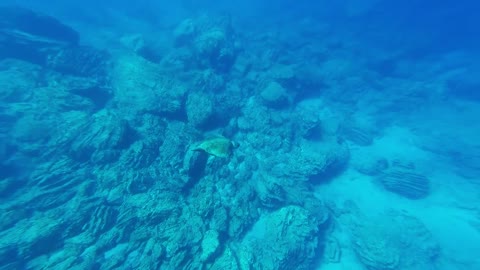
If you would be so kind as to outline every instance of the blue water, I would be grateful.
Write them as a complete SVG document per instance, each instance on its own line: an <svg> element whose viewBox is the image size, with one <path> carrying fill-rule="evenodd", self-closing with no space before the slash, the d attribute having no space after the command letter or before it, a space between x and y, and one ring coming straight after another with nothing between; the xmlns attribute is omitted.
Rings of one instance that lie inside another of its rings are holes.
<svg viewBox="0 0 480 270"><path fill-rule="evenodd" d="M302 0L258 1L14 1L3 0L0 7L0 269L282 269L457 270L480 269L480 19L477 1L397 1L375 0L313 1Z"/></svg>

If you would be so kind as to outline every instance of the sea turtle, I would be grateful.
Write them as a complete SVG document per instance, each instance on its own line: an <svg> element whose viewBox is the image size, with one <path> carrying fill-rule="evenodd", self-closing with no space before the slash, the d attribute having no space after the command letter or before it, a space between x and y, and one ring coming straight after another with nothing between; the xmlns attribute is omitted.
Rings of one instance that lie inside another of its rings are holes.
<svg viewBox="0 0 480 270"><path fill-rule="evenodd" d="M213 137L205 140L198 144L192 151L201 151L213 156L223 158L228 158L233 154L233 150L239 146L239 144L226 138L222 136L216 136L218 137Z"/></svg>

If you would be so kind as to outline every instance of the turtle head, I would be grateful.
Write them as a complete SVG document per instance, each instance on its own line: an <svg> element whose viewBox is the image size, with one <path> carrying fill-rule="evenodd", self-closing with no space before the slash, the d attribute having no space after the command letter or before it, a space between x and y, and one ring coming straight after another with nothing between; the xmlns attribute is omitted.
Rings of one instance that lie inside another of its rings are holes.
<svg viewBox="0 0 480 270"><path fill-rule="evenodd" d="M232 148L235 149L240 147L240 144L238 142L232 141L231 142Z"/></svg>

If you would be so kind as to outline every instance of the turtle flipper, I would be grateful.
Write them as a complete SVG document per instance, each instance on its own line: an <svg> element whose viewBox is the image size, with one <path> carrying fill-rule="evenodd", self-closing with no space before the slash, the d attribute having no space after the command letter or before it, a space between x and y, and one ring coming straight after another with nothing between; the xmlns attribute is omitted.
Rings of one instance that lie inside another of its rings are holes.
<svg viewBox="0 0 480 270"><path fill-rule="evenodd" d="M190 150L196 152L201 152L206 153L205 149L204 149L197 147Z"/></svg>

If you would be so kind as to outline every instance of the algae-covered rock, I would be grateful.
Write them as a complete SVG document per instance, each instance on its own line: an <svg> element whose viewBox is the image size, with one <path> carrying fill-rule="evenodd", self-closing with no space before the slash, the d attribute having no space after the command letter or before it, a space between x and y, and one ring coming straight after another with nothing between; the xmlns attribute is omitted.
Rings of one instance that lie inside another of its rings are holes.
<svg viewBox="0 0 480 270"><path fill-rule="evenodd" d="M76 134L72 134L68 141L70 149L69 153L74 159L83 161L87 160L91 160L97 163L108 163L117 159L121 150L127 148L134 140L134 132L126 120L122 119L120 115L111 111L100 111L91 118Z"/></svg>
<svg viewBox="0 0 480 270"><path fill-rule="evenodd" d="M17 260L21 262L25 262L38 256L55 251L63 246L64 240L61 236L65 228L65 222L59 219L43 214L37 214L20 222L13 227L0 233L1 244L0 251L0 267L9 263L13 263Z"/></svg>
<svg viewBox="0 0 480 270"><path fill-rule="evenodd" d="M128 116L134 116L145 113L149 113L168 117L177 118L184 112L185 94L188 91L185 85L171 76L165 74L160 66L137 56L126 55L119 58L115 63L111 73L112 85L115 90L114 101L120 111Z"/></svg>
<svg viewBox="0 0 480 270"><path fill-rule="evenodd" d="M243 243L243 248L247 250L239 254L239 261L248 262L250 269L282 269L287 270L294 269L303 270L312 269L318 250L319 240L321 237L320 226L322 221L312 218L308 211L298 206L288 206L267 215L254 225L251 232L246 238Z"/></svg>
<svg viewBox="0 0 480 270"><path fill-rule="evenodd" d="M165 250L160 239L150 238L145 244L130 252L123 266L130 269L160 269L162 264L165 260L164 256L165 254Z"/></svg>
<svg viewBox="0 0 480 270"><path fill-rule="evenodd" d="M379 178L380 183L388 190L390 191L411 199L418 199L426 197L430 192L430 180L424 175L406 170L394 170L390 170L381 176Z"/></svg>
<svg viewBox="0 0 480 270"><path fill-rule="evenodd" d="M439 247L432 235L421 221L414 217L400 212L390 211L373 218L367 218L358 222L357 226L353 228L353 247L356 254L362 263L369 269L375 270L396 269L431 269L430 266L435 262L435 258L439 255Z"/></svg>
<svg viewBox="0 0 480 270"><path fill-rule="evenodd" d="M48 51L58 50L58 48L75 47L79 41L79 34L74 30L53 17L43 14L38 13L28 9L16 6L2 6L0 9L0 59L7 58L15 58L41 65L45 64Z"/></svg>
<svg viewBox="0 0 480 270"><path fill-rule="evenodd" d="M210 260L218 250L220 246L219 238L219 234L217 231L213 230L208 230L204 235L201 245L202 247L201 260L204 261Z"/></svg>
<svg viewBox="0 0 480 270"><path fill-rule="evenodd" d="M365 125L361 125L357 123L353 123L349 121L340 124L337 132L339 136L360 146L368 146L372 144L374 140L374 134L373 129Z"/></svg>
<svg viewBox="0 0 480 270"><path fill-rule="evenodd" d="M196 93L192 93L188 95L185 107L186 107L186 111L188 122L192 125L196 127L202 127L208 125L208 121L212 118L214 111L214 105L213 98L206 94Z"/></svg>
<svg viewBox="0 0 480 270"><path fill-rule="evenodd" d="M325 104L321 99L308 99L299 102L295 108L295 132L300 136L308 140L315 141L320 141L324 139L329 135L328 128L328 123L331 122L331 118L335 118L328 115L324 115L329 113ZM326 120L328 117L328 121Z"/></svg>
<svg viewBox="0 0 480 270"><path fill-rule="evenodd" d="M232 249L231 249L227 247L223 252L223 254L217 259L215 261L212 265L210 269L213 270L222 270L226 269L235 270L241 269L238 262L237 261L237 256Z"/></svg>
<svg viewBox="0 0 480 270"><path fill-rule="evenodd" d="M272 107L275 108L280 108L285 106L288 105L289 99L288 93L287 92L279 83L273 81L269 83L265 86L265 88L261 91L260 95L262 99L267 105Z"/></svg>
<svg viewBox="0 0 480 270"><path fill-rule="evenodd" d="M383 171L377 178L378 182L387 190L389 191L410 199L420 199L429 195L431 190L431 183L429 178L415 170L415 164L408 162L403 162L398 160L394 160L389 168Z"/></svg>
<svg viewBox="0 0 480 270"><path fill-rule="evenodd" d="M260 175L255 178L257 179L255 183L255 189L261 202L264 207L271 208L275 209L283 204L287 201L287 192L282 185L279 179L269 177L262 175Z"/></svg>
<svg viewBox="0 0 480 270"><path fill-rule="evenodd" d="M312 142L306 141L297 146L287 155L276 155L265 161L267 168L270 168L271 175L277 177L302 180L307 180L314 184L323 182L330 179L345 168L350 156L349 150L345 144L332 139L320 142Z"/></svg>
<svg viewBox="0 0 480 270"><path fill-rule="evenodd" d="M390 164L389 164L388 160L376 154L369 149L357 149L352 157L351 163L353 168L354 168L359 172L366 175L373 176L377 176L384 172L385 170L389 168Z"/></svg>
<svg viewBox="0 0 480 270"><path fill-rule="evenodd" d="M193 19L185 19L174 29L174 33L173 33L175 41L175 45L179 47L186 45L193 40L195 33L196 35L197 27L198 27Z"/></svg>
<svg viewBox="0 0 480 270"><path fill-rule="evenodd" d="M106 51L101 51L91 47L83 46L79 46L75 47L69 47L49 53L46 58L45 66L61 73L69 74L86 77L93 77L101 79L106 75L110 56Z"/></svg>
<svg viewBox="0 0 480 270"><path fill-rule="evenodd" d="M234 63L237 53L233 29L229 16L210 16L204 15L191 19L187 19L180 23L175 29L174 33L175 41L175 45L179 47L186 47L191 51L194 59L191 59L197 67L206 68L212 68L221 73L228 72Z"/></svg>

